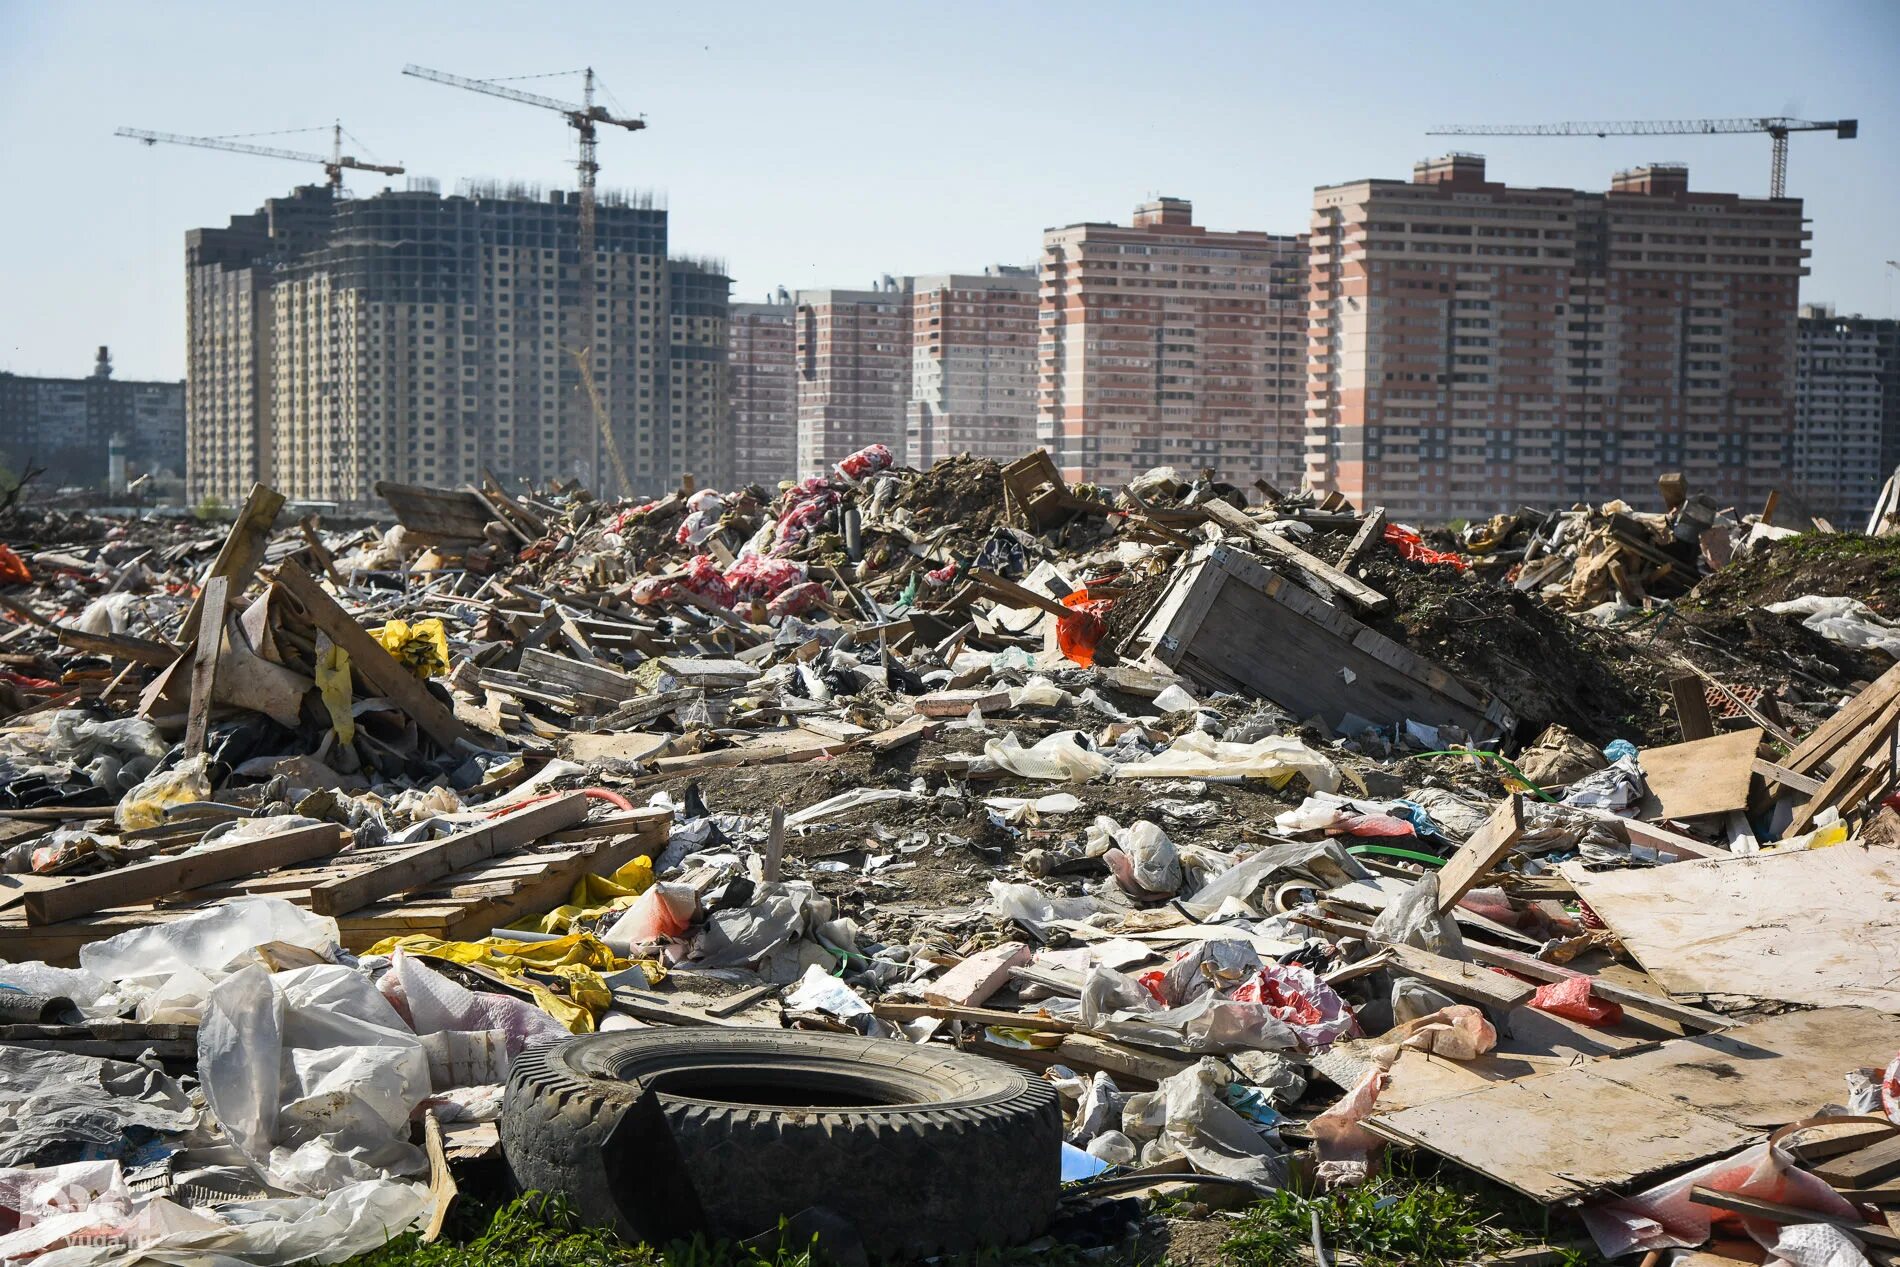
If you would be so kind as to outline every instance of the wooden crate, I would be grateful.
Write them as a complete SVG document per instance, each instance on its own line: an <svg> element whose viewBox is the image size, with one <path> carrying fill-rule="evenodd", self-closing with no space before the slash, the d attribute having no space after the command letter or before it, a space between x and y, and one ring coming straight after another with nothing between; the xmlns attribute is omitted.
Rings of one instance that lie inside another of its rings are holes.
<svg viewBox="0 0 1900 1267"><path fill-rule="evenodd" d="M1205 547L1179 571L1137 639L1156 660L1211 688L1256 694L1305 719L1316 715L1332 726L1351 713L1385 726L1410 720L1429 725L1455 724L1474 737L1511 731L1517 720L1502 702L1347 615L1246 553L1223 545Z"/></svg>

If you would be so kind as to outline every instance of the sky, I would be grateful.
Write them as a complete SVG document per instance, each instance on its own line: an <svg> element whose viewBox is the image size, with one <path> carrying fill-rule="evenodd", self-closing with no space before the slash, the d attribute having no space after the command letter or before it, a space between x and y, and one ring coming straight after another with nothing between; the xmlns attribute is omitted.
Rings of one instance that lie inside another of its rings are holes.
<svg viewBox="0 0 1900 1267"><path fill-rule="evenodd" d="M1693 188L1766 194L1771 146L1765 136L1543 139L1430 137L1433 124L1784 115L1861 121L1858 141L1817 134L1792 139L1788 189L1805 200L1815 237L1803 298L1873 315L1896 315L1900 250L1900 6L1892 0L1404 4L964 0L954 3L711 0L551 6L476 0L432 7L383 2L150 4L0 0L0 370L84 375L99 344L109 344L120 377L181 378L184 364L184 236L323 176L318 167L115 138L118 125L202 136L276 132L342 122L375 159L442 182L498 177L572 188L575 140L558 115L402 76L408 62L484 79L594 68L624 110L647 116L647 131L606 133L600 147L603 186L653 190L670 206L672 250L727 260L737 301L760 301L772 287L864 287L877 277L1032 263L1045 227L1127 218L1135 203L1161 193L1193 199L1197 222L1217 229L1304 230L1315 185L1408 174L1415 159L1456 148L1486 153L1493 180L1602 189L1614 170L1652 161L1687 161ZM577 99L577 74L518 82L523 89ZM328 133L252 137L252 143L322 151ZM374 194L393 178L352 172L352 192Z"/></svg>

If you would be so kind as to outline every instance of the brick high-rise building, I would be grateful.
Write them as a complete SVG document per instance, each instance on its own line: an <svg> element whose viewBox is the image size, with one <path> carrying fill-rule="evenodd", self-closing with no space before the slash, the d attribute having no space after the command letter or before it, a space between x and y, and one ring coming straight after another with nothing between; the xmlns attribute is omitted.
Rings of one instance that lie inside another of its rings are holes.
<svg viewBox="0 0 1900 1267"><path fill-rule="evenodd" d="M798 401L793 306L790 295L781 288L776 302L732 304L729 331L730 401L734 455L734 484L739 485L759 484L769 491L781 480L792 477L797 466Z"/></svg>
<svg viewBox="0 0 1900 1267"><path fill-rule="evenodd" d="M1797 345L1793 485L1805 508L1844 529L1864 527L1885 479L1900 462L1900 320L1836 315L1826 306L1805 305L1800 308Z"/></svg>
<svg viewBox="0 0 1900 1267"><path fill-rule="evenodd" d="M1080 224L1045 232L1041 266L1038 435L1068 479L1117 484L1160 464L1189 472L1208 467L1242 485L1262 476L1277 484L1297 483L1302 465L1303 402L1306 373L1306 253L1304 237L1250 231L1216 232L1193 224L1191 202L1166 197L1137 207L1132 225Z"/></svg>
<svg viewBox="0 0 1900 1267"><path fill-rule="evenodd" d="M1307 467L1310 484L1404 517L1425 519L1652 494L1658 471L1682 470L1693 488L1726 503L1754 506L1788 476L1793 447L1796 295L1808 254L1801 202L1689 191L1686 168L1655 165L1617 174L1608 193L1490 183L1480 156L1454 155L1417 164L1412 181L1370 180L1319 188L1311 228L1311 372L1308 395Z"/></svg>
<svg viewBox="0 0 1900 1267"><path fill-rule="evenodd" d="M92 374L84 378L37 377L0 372L0 458L16 476L23 475L28 460L47 471L42 487L96 487L107 479L113 441L121 441L129 474L162 473L182 477L184 466L185 383L114 379L108 349L100 346ZM122 494L123 487L105 491Z"/></svg>
<svg viewBox="0 0 1900 1267"><path fill-rule="evenodd" d="M914 281L911 388L906 421L904 461L919 468L964 452L1008 463L1036 446L1038 284L1035 270L998 265L979 275L920 276Z"/></svg>
<svg viewBox="0 0 1900 1267"><path fill-rule="evenodd" d="M911 280L886 277L872 290L800 290L795 297L795 350L797 369L797 475L815 475L861 447L882 442L901 454L904 441L905 414L910 395L912 314Z"/></svg>
<svg viewBox="0 0 1900 1267"><path fill-rule="evenodd" d="M724 302L729 283L714 265L667 261L667 213L647 200L607 192L599 199L594 260L578 260L578 199L564 193L478 184L446 199L420 181L407 191L343 200L321 187L304 188L224 227L188 234L188 477L191 494L236 504L259 479L298 499L367 502L378 479L446 486L479 481L485 467L502 477L579 478L601 493L658 494L689 472L716 480L725 461ZM636 487L618 491L583 379L582 355Z"/></svg>

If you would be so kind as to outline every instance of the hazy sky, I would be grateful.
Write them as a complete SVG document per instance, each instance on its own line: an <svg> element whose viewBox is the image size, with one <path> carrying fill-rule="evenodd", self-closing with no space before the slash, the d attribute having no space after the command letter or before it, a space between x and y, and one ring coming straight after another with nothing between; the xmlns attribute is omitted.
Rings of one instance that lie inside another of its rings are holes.
<svg viewBox="0 0 1900 1267"><path fill-rule="evenodd" d="M594 66L625 109L646 114L650 130L603 137L603 184L656 190L668 200L674 251L724 256L743 301L777 286L863 286L878 274L935 272L1032 261L1045 226L1125 218L1135 202L1159 192L1191 198L1209 227L1302 231L1316 184L1408 175L1414 159L1453 147L1486 152L1494 179L1603 189L1612 170L1652 160L1687 160L1693 187L1766 194L1770 144L1765 136L1451 140L1424 135L1433 123L1785 115L1861 119L1862 139L1794 138L1789 191L1806 199L1815 253L1803 297L1877 315L1893 314L1899 285L1882 263L1900 250L1900 2L1700 3L1294 4L1075 0L842 3L457 3L142 4L0 0L0 370L81 375L105 342L124 377L183 375L183 237L188 228L217 224L322 172L288 163L128 141L111 135L117 125L198 135L262 132L342 122L380 158L442 181L501 176L571 187L575 144L558 116L401 76L406 61L485 79ZM578 96L577 76L519 84L558 97ZM256 143L322 150L324 136L256 138ZM358 173L350 188L373 193L389 178Z"/></svg>

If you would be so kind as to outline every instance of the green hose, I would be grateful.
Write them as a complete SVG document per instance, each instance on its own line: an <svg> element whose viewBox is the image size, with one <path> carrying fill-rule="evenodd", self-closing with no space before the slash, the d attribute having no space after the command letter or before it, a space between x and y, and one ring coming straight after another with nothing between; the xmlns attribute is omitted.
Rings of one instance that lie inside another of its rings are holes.
<svg viewBox="0 0 1900 1267"><path fill-rule="evenodd" d="M1511 761L1499 754L1481 750L1460 748L1445 750L1434 750L1412 755L1424 757L1437 756L1481 757L1492 761L1502 766L1527 787L1537 797L1549 803L1556 804L1560 803L1522 773Z"/></svg>
<svg viewBox="0 0 1900 1267"><path fill-rule="evenodd" d="M1347 852L1354 855L1369 854L1392 857L1442 867L1446 860L1438 856L1394 846L1367 844L1348 846Z"/></svg>

